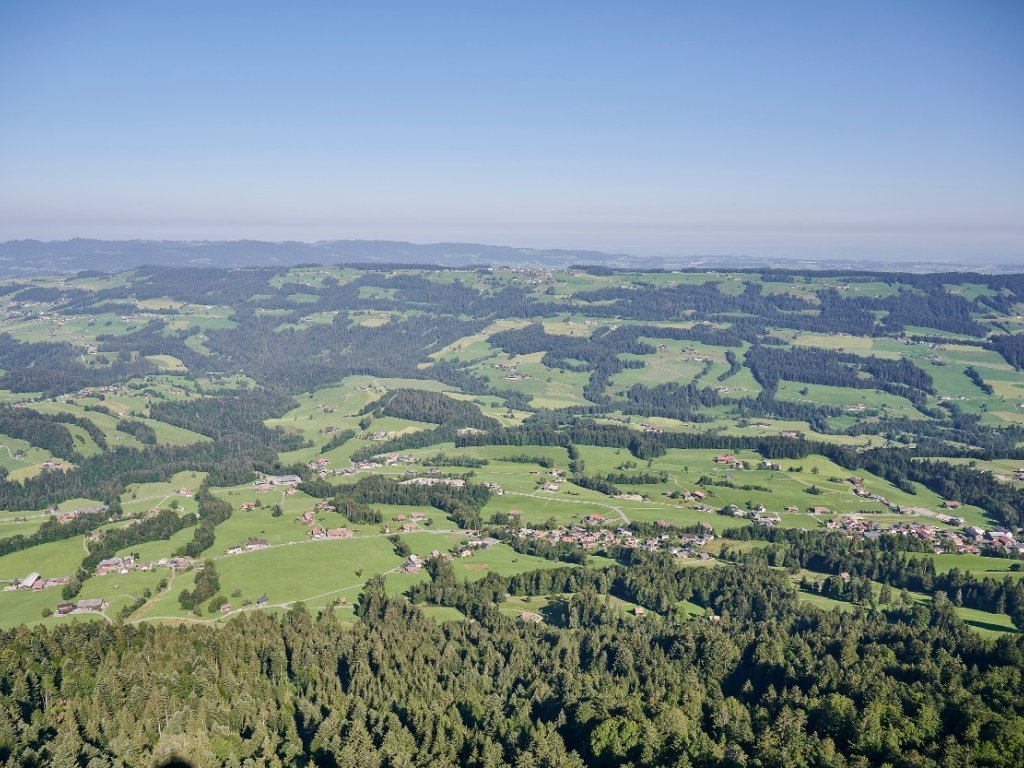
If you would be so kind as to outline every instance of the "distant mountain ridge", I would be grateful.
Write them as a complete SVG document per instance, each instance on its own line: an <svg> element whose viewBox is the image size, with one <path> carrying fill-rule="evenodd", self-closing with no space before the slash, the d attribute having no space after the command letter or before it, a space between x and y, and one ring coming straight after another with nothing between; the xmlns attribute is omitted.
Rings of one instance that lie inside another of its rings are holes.
<svg viewBox="0 0 1024 768"><path fill-rule="evenodd" d="M625 266L636 260L631 257L584 250L540 250L468 243L415 244L410 242L386 241L337 240L308 243L296 241L272 242L248 240L226 241L165 241L143 240L113 241L75 238L71 240L47 242L32 240L10 241L0 244L0 274L66 273L87 269L119 271L146 265L175 266L214 266L226 268L269 266L290 266L303 263L331 264L344 263L416 264L447 266L503 266L556 267L579 263Z"/></svg>
<svg viewBox="0 0 1024 768"><path fill-rule="evenodd" d="M118 272L146 265L178 267L207 266L226 268L293 266L299 264L375 264L430 265L450 267L496 266L534 268L563 268L577 263L631 269L673 269L688 268L721 269L765 268L812 269L867 269L879 271L926 272L974 271L979 272L1014 272L1012 265L969 265L944 262L891 262L840 260L773 259L728 255L645 257L589 250L535 249L473 243L443 243L421 244L400 241L336 240L309 243L297 241L272 242L251 240L216 241L106 240L76 238L62 241L17 240L0 243L0 277L69 273L87 270Z"/></svg>

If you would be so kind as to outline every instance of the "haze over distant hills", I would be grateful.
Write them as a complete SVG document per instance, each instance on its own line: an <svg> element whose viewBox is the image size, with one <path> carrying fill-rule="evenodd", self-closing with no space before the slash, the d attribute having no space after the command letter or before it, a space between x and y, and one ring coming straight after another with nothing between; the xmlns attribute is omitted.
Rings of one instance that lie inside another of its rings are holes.
<svg viewBox="0 0 1024 768"><path fill-rule="evenodd" d="M811 260L803 259L773 259L736 255L681 255L677 257L648 257L588 250L534 249L474 243L440 243L420 244L398 241L368 240L335 240L310 243L295 241L273 242L249 240L217 241L174 241L140 240L114 241L76 238L62 241L17 240L0 243L0 276L65 273L89 269L112 272L148 265L175 266L212 266L226 268L269 266L291 266L304 263L331 264L394 264L451 266L516 266L532 268L557 268L580 264L637 269L736 268L864 269L909 272L967 271L990 273L1019 271L1019 264L967 264L943 261L888 261L844 259Z"/></svg>

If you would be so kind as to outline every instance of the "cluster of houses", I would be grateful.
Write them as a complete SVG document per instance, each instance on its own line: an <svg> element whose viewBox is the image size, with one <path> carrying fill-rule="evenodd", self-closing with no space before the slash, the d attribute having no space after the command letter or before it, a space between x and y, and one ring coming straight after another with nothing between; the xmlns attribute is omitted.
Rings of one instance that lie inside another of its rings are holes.
<svg viewBox="0 0 1024 768"><path fill-rule="evenodd" d="M964 536L969 539L977 546L984 550L986 549L996 553L1009 555L1024 556L1024 541L1018 541L1013 532L1002 526L996 526L989 531L978 526L969 526L964 529Z"/></svg>
<svg viewBox="0 0 1024 768"><path fill-rule="evenodd" d="M124 574L136 571L149 571L156 567L166 567L176 572L184 570L191 566L195 562L192 558L179 556L175 557L162 558L156 561L148 562L137 560L133 555L108 558L99 562L95 571L95 576L102 576L110 574Z"/></svg>
<svg viewBox="0 0 1024 768"><path fill-rule="evenodd" d="M248 538L244 544L232 546L226 550L226 555L235 555L247 552L262 550L270 547L269 540L262 538Z"/></svg>
<svg viewBox="0 0 1024 768"><path fill-rule="evenodd" d="M535 269L520 267L509 267L507 271L523 275L524 280L529 284L534 285L540 285L552 282L553 279L551 270L541 269ZM597 324L592 321L585 321L585 324ZM489 272L492 269L488 268Z"/></svg>
<svg viewBox="0 0 1024 768"><path fill-rule="evenodd" d="M433 550L427 559L411 553L400 568L401 573L417 573L421 571L429 559L439 558L450 561L454 559L451 553ZM472 539L455 553L461 558L469 557L477 551L488 549L498 543L498 539L490 538L482 538L478 539Z"/></svg>
<svg viewBox="0 0 1024 768"><path fill-rule="evenodd" d="M826 529L842 531L854 538L876 539L880 536L881 528L878 523L870 520L860 515L851 514L829 520L825 524Z"/></svg>
<svg viewBox="0 0 1024 768"><path fill-rule="evenodd" d="M257 490L269 490L274 487L294 487L300 484L303 480L297 475L270 475L258 473L258 479L255 483Z"/></svg>
<svg viewBox="0 0 1024 768"><path fill-rule="evenodd" d="M698 550L715 539L712 527L706 523L700 523L701 533L689 533L677 534L665 533L643 538L628 529L620 527L613 530L606 527L607 521L603 515L591 514L581 519L579 524L547 530L539 530L526 527L515 530L513 534L520 538L546 541L552 544L574 544L582 549L590 551L601 550L615 546L651 552L666 551L677 558L690 558L709 559L709 554ZM670 521L661 520L656 523L658 527L667 529L674 526Z"/></svg>
<svg viewBox="0 0 1024 768"><path fill-rule="evenodd" d="M471 556L478 551L489 549L500 542L498 539L491 537L469 539L466 546L459 548L456 552L459 558L466 558Z"/></svg>
<svg viewBox="0 0 1024 768"><path fill-rule="evenodd" d="M92 397L98 394L115 394L124 391L123 387L116 385L111 385L107 386L102 386L95 388L83 388L74 393L74 397L82 398L85 397Z"/></svg>
<svg viewBox="0 0 1024 768"><path fill-rule="evenodd" d="M97 505L61 512L56 507L52 507L48 510L50 514L55 516L55 519L59 522L67 522L84 515L107 511L110 508L104 504Z"/></svg>
<svg viewBox="0 0 1024 768"><path fill-rule="evenodd" d="M883 505L893 512L904 514L930 517L948 525L961 526L964 522L963 518L946 512L940 512L921 507L913 507L901 506L881 495L873 492L864 487L861 479L852 476L845 479L851 484L853 493L861 499L872 501ZM948 500L942 503L943 508L949 510L957 510L961 506L959 502ZM827 508L824 513L828 514Z"/></svg>
<svg viewBox="0 0 1024 768"><path fill-rule="evenodd" d="M395 466L399 464L411 464L417 462L417 458L409 454L391 453L378 455L369 460L363 460L355 462L345 468L331 468L329 459L322 457L310 462L307 466L321 477L354 475L362 471Z"/></svg>
<svg viewBox="0 0 1024 768"><path fill-rule="evenodd" d="M275 488L284 488L283 493L287 496L292 496L296 491L298 485L303 479L297 475L262 475L261 478L254 483L257 494L268 494Z"/></svg>
<svg viewBox="0 0 1024 768"><path fill-rule="evenodd" d="M726 508L725 512L731 516L743 518L749 518L756 524L766 527L772 527L781 522L781 515L776 512L768 512L763 504L759 504L748 510L733 504ZM787 511L797 511L797 507L787 507Z"/></svg>
<svg viewBox="0 0 1024 768"><path fill-rule="evenodd" d="M340 527L324 529L319 526L315 526L308 532L313 540L334 540L351 538L354 534L351 530L345 527Z"/></svg>
<svg viewBox="0 0 1024 768"><path fill-rule="evenodd" d="M38 301L11 301L6 305L3 316L7 319L14 319L33 315L35 313L28 311L39 307L49 306L47 303ZM57 321L60 316L44 311L35 316L42 320L52 320Z"/></svg>
<svg viewBox="0 0 1024 768"><path fill-rule="evenodd" d="M944 349L945 345L936 342L914 339L904 334L900 336L898 340L905 345L918 345L925 346L931 349Z"/></svg>
<svg viewBox="0 0 1024 768"><path fill-rule="evenodd" d="M363 434L357 435L357 439L378 442L382 442L390 439L395 436L395 433L382 431L378 431L371 434Z"/></svg>
<svg viewBox="0 0 1024 768"><path fill-rule="evenodd" d="M842 531L853 538L876 539L885 534L913 537L930 544L936 553L953 552L960 554L982 554L986 552L1003 556L1024 556L1024 541L1017 540L1013 532L1001 526L988 529L978 526L966 526L960 532L928 523L900 522L883 530L879 524L860 515L851 514L832 519L826 523L826 529Z"/></svg>
<svg viewBox="0 0 1024 768"><path fill-rule="evenodd" d="M723 454L715 457L714 462L719 465L732 469L745 469L747 464L743 461L738 459L732 454Z"/></svg>
<svg viewBox="0 0 1024 768"><path fill-rule="evenodd" d="M91 598L89 599L81 599L77 603L67 602L63 602L58 605L55 611L56 615L60 616L64 616L76 613L90 613L101 612L108 607L108 603L104 600L100 598Z"/></svg>
<svg viewBox="0 0 1024 768"><path fill-rule="evenodd" d="M324 529L316 519L316 511L335 511L335 507L329 501L321 500L316 502L314 509L304 511L301 516L296 518L296 522L309 528L308 533L312 540L342 539L351 538L353 534L352 530L342 527ZM229 548L225 553L232 555L269 548L269 541L262 538L249 538L246 542ZM252 509L255 505L251 502L247 502L242 505L242 509Z"/></svg>
<svg viewBox="0 0 1024 768"><path fill-rule="evenodd" d="M428 518L425 514L417 512L413 512L408 515L401 513L395 515L393 520L399 524L399 531L405 533L413 532L419 529L418 524ZM390 526L388 530L390 533Z"/></svg>
<svg viewBox="0 0 1024 768"><path fill-rule="evenodd" d="M681 353L684 359L695 362L704 363L711 359L696 349L688 347L681 348ZM657 347L660 351L666 349L666 345L662 344L658 344Z"/></svg>
<svg viewBox="0 0 1024 768"><path fill-rule="evenodd" d="M255 490L259 493L268 493L276 487L272 484L264 482L257 482L255 485ZM293 495L297 490L296 485L289 485L283 488L283 495Z"/></svg>
<svg viewBox="0 0 1024 768"><path fill-rule="evenodd" d="M916 538L931 544L937 554L951 549L960 554L981 554L981 548L975 544L973 539L956 532L934 526L929 524L909 523L901 522L888 529L888 533Z"/></svg>
<svg viewBox="0 0 1024 768"><path fill-rule="evenodd" d="M95 573L96 577L114 573L126 574L134 570L148 570L148 563L137 562L134 556L129 555L122 557L114 557L101 560L98 564Z"/></svg>
<svg viewBox="0 0 1024 768"><path fill-rule="evenodd" d="M684 491L672 491L665 493L669 498L680 499L687 501L693 501L702 502L707 498L707 494L701 490L690 491L686 490Z"/></svg>
<svg viewBox="0 0 1024 768"><path fill-rule="evenodd" d="M67 585L70 581L70 577L64 577L42 578L38 572L32 572L22 579L15 579L13 583L4 588L4 591L12 591L23 590L38 591L49 587Z"/></svg>
<svg viewBox="0 0 1024 768"><path fill-rule="evenodd" d="M409 454L393 453L381 454L374 457L378 462L380 466L391 467L400 464L412 464L417 462L417 458Z"/></svg>
<svg viewBox="0 0 1024 768"><path fill-rule="evenodd" d="M424 560L415 554L413 553L408 556L400 568L401 573L417 573L421 571L425 564Z"/></svg>
<svg viewBox="0 0 1024 768"><path fill-rule="evenodd" d="M347 467L330 469L325 467L317 471L322 478L331 475L339 476L354 475L362 471L379 468L384 466L381 462L372 460L362 460L352 464Z"/></svg>
<svg viewBox="0 0 1024 768"><path fill-rule="evenodd" d="M940 551L946 551L948 543L961 552L981 551L976 543L964 542L962 538L947 530L929 524L909 523L900 523L884 531L906 535L912 535L922 539L935 542ZM899 514L928 517L946 525L961 526L965 523L962 517L921 507L902 507L880 495L867 490L857 478L850 477L846 480L851 483L854 492L858 497L882 504L891 511ZM840 530L852 536L874 539L883 531L880 525L858 514L848 514L838 518L833 518L826 523L826 529ZM750 509L743 509L734 504L721 510L722 514L751 519L754 523L768 527L781 523L780 513L768 512L763 504L759 504ZM830 508L823 506L807 507L807 513L817 517L828 517L833 514ZM953 501L943 502L943 508L950 510L959 509L960 503ZM800 507L789 505L784 508L786 513L795 514L800 512ZM996 543L996 548L1003 546Z"/></svg>
<svg viewBox="0 0 1024 768"><path fill-rule="evenodd" d="M882 504L886 506L893 511L898 511L898 506L881 495L873 492L863 486L863 480L854 476L850 476L845 480L851 484L853 493L860 498Z"/></svg>
<svg viewBox="0 0 1024 768"><path fill-rule="evenodd" d="M539 490L553 493L559 491L561 485L565 480L565 470L555 468L546 473L552 479L544 481ZM531 470L530 475L539 475L542 473L538 470Z"/></svg>
<svg viewBox="0 0 1024 768"><path fill-rule="evenodd" d="M440 476L433 477L429 476L416 476L400 481L400 485L424 485L428 486L439 485L449 485L453 487L463 487L466 483L465 479L452 477Z"/></svg>
<svg viewBox="0 0 1024 768"><path fill-rule="evenodd" d="M155 567L168 568L175 572L180 572L191 568L197 561L191 557L179 556L173 556L160 558L148 564L148 570Z"/></svg>
<svg viewBox="0 0 1024 768"><path fill-rule="evenodd" d="M255 607L260 608L267 607L269 603L269 599L267 595L263 593L255 602ZM233 607L230 602L224 602L219 607L219 611L223 614L227 614L231 612ZM247 605L248 601L243 601L243 606ZM340 602L344 602L344 598L342 598Z"/></svg>

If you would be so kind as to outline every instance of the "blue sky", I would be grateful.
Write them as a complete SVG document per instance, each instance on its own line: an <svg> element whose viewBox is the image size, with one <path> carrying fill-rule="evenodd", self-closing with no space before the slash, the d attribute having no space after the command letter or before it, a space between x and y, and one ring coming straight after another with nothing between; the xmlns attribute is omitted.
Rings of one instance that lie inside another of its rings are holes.
<svg viewBox="0 0 1024 768"><path fill-rule="evenodd" d="M903 2L489 2L101 3L0 1L0 239L92 237L298 239L368 238L486 242L537 247L575 247L663 255L722 253L802 257L916 258L1024 262L1024 2Z"/></svg>

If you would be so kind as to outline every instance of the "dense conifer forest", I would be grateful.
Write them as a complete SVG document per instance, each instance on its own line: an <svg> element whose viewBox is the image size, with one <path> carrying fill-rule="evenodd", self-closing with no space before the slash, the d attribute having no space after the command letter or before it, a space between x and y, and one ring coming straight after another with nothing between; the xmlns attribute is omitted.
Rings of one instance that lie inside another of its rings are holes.
<svg viewBox="0 0 1024 768"><path fill-rule="evenodd" d="M947 602L930 608L899 603L885 610L844 615L800 607L784 579L760 566L670 573L657 564L637 563L622 572L578 580L585 571L545 572L465 590L439 567L422 599L465 604L476 620L438 626L403 598L388 597L379 582L371 582L361 595L356 625L341 625L330 610L315 616L299 605L281 617L246 615L219 629L116 626L13 630L3 635L0 756L13 765L108 765L178 759L195 765L450 766L863 765L1019 765L1024 752L1020 678L1024 656L1019 640L985 644L959 623ZM607 594L634 594L651 604L684 596L713 607L717 621L627 621L610 611ZM525 625L496 613L491 595L506 588L518 594L573 591L575 596L552 607L564 629Z"/></svg>

